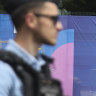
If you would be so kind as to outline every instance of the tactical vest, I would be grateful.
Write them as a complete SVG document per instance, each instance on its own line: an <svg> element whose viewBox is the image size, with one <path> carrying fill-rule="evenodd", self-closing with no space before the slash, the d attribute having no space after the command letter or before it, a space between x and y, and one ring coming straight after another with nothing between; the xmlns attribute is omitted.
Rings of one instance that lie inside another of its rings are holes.
<svg viewBox="0 0 96 96"><path fill-rule="evenodd" d="M49 62L50 64L53 60L43 55L42 54L42 58L47 62L43 67L42 65L42 69L41 72L38 72L35 70L21 58L15 54L14 54L11 52L1 50L0 53L0 60L1 60L9 64L13 69L17 75L21 80L23 83L24 93L23 91L24 95L22 96L62 96L62 91L60 82L52 78L50 75L49 66L48 68L49 64Z"/></svg>

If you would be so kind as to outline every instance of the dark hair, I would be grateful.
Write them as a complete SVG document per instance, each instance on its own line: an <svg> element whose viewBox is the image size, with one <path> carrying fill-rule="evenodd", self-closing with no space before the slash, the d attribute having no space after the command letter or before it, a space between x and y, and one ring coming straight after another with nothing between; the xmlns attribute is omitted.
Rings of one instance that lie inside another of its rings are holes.
<svg viewBox="0 0 96 96"><path fill-rule="evenodd" d="M36 13L40 11L41 10L43 10L41 9L45 6L43 6L45 2L45 1L40 2L42 1L38 2L33 2L25 4L14 11L11 15L11 16L13 23L15 26L17 30L22 26L23 23L24 25L25 19L25 15L28 13L26 12L32 11L34 13L35 12Z"/></svg>

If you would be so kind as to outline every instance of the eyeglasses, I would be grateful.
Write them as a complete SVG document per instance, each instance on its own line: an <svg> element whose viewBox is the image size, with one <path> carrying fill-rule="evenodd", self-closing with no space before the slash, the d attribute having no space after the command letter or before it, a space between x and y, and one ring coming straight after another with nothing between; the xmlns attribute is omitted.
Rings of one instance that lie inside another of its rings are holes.
<svg viewBox="0 0 96 96"><path fill-rule="evenodd" d="M56 24L59 19L59 16L58 15L54 16L45 15L41 14L34 13L35 16L39 17L43 16L41 17L46 17L52 19L53 23Z"/></svg>

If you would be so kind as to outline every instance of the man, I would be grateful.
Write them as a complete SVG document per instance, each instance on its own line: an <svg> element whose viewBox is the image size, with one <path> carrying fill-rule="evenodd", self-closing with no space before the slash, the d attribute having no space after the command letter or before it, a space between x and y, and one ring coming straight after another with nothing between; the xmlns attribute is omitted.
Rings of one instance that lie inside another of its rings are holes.
<svg viewBox="0 0 96 96"><path fill-rule="evenodd" d="M41 55L38 54L38 48L43 44L55 45L56 43L56 39L58 35L58 30L59 32L62 28L62 24L58 21L58 9L55 3L45 0L39 0L35 1L29 0L2 0L3 6L4 4L5 9L10 15L17 31L17 34L15 40L9 40L9 42L5 50L11 52L15 54L21 58L27 63L34 69L39 72L41 71L41 68L47 61L44 60ZM0 63L0 96L23 96L23 91L22 93L23 87L23 83L14 71L12 67L7 63L1 60Z"/></svg>

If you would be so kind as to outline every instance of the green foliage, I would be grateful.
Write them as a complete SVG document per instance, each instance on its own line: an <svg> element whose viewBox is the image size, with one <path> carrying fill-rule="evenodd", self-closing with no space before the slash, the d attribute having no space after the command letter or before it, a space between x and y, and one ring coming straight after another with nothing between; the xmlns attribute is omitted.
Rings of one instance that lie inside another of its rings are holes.
<svg viewBox="0 0 96 96"><path fill-rule="evenodd" d="M4 10L2 5L1 0L0 1L0 10Z"/></svg>
<svg viewBox="0 0 96 96"><path fill-rule="evenodd" d="M68 12L96 12L96 0L59 0L59 1L58 0L55 0L58 3L60 9L66 9ZM4 10L3 6L2 6L1 0L0 0L0 10ZM58 1L58 2L57 1Z"/></svg>
<svg viewBox="0 0 96 96"><path fill-rule="evenodd" d="M96 12L96 0L62 0L63 5L63 9L64 8L69 11L74 12Z"/></svg>

